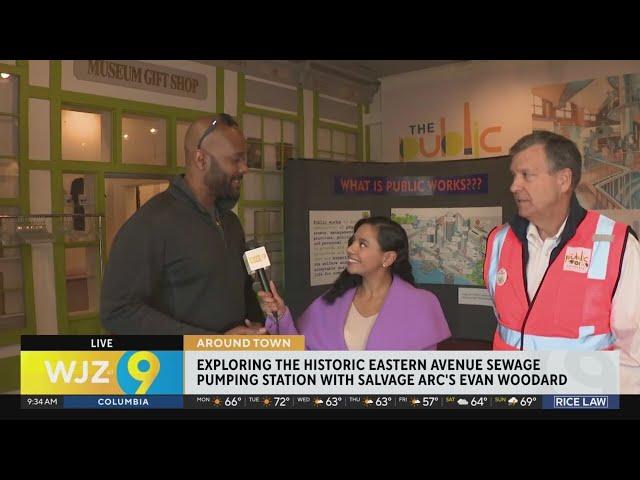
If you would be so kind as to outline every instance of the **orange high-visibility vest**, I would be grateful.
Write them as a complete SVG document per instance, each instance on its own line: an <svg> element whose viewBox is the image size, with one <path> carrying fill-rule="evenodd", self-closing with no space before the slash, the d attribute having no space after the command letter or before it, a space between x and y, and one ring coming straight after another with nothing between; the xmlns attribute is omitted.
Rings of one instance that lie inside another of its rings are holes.
<svg viewBox="0 0 640 480"><path fill-rule="evenodd" d="M533 299L528 298L525 281L526 267L523 263L523 245L508 224L496 228L489 234L484 269L484 279L491 295L498 324L494 337L493 349L498 350L562 350L585 351L611 349L615 340L610 327L611 302L619 279L628 226L589 210L572 238L566 243L558 255L550 264Z"/></svg>

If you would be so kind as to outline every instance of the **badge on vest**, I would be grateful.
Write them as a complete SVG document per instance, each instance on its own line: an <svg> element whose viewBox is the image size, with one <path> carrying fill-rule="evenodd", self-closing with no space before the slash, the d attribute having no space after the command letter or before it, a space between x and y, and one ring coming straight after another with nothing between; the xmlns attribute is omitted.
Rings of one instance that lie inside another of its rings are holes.
<svg viewBox="0 0 640 480"><path fill-rule="evenodd" d="M591 249L579 247L567 247L565 255L563 270L566 271L571 271L579 273L588 273L591 257Z"/></svg>
<svg viewBox="0 0 640 480"><path fill-rule="evenodd" d="M498 286L503 286L507 279L507 272L505 268L501 268L497 273L496 279Z"/></svg>

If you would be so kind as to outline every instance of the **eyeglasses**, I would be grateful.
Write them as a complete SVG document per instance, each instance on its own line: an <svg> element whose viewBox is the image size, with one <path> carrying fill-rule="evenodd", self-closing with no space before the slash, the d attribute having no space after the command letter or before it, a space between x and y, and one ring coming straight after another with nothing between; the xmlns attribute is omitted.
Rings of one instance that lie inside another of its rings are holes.
<svg viewBox="0 0 640 480"><path fill-rule="evenodd" d="M197 145L197 148L200 149L203 141L205 137L211 133L216 127L219 122L227 126L232 127L238 127L238 123L233 119L233 117L228 114L224 113L220 113L212 122L208 128L204 131Z"/></svg>

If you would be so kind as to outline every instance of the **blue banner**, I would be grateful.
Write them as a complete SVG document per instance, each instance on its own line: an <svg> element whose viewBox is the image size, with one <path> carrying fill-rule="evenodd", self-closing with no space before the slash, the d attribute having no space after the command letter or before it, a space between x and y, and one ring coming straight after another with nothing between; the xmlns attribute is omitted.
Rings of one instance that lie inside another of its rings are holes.
<svg viewBox="0 0 640 480"><path fill-rule="evenodd" d="M341 195L377 195L400 196L423 196L446 195L475 194L488 194L488 174L474 174L472 175L450 176L399 176L395 177L377 176L334 176L334 193Z"/></svg>
<svg viewBox="0 0 640 480"><path fill-rule="evenodd" d="M183 408L183 395L112 395L106 396L84 395L64 396L63 408L68 409L162 409Z"/></svg>
<svg viewBox="0 0 640 480"><path fill-rule="evenodd" d="M619 395L543 395L542 409L619 409Z"/></svg>

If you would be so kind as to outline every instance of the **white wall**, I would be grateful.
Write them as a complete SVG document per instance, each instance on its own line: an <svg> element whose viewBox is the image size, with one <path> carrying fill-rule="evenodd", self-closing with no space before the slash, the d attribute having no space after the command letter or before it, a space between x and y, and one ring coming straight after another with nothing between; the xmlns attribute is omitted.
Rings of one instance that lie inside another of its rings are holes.
<svg viewBox="0 0 640 480"><path fill-rule="evenodd" d="M238 75L236 72L225 70L224 73L224 112L235 117L237 116L238 96Z"/></svg>
<svg viewBox="0 0 640 480"><path fill-rule="evenodd" d="M50 160L50 104L49 100L29 98L29 151L29 159L34 160Z"/></svg>
<svg viewBox="0 0 640 480"><path fill-rule="evenodd" d="M30 85L45 87L49 87L50 60L29 60L29 81Z"/></svg>
<svg viewBox="0 0 640 480"><path fill-rule="evenodd" d="M409 125L434 123L434 133L424 135L426 151L432 147L436 135L440 133L440 121L444 119L446 133L453 134L451 145L464 137L464 104L469 103L470 123L471 131L477 128L480 135L485 128L499 128L499 132L487 133L486 145L501 149L497 152L490 152L472 145L474 150L473 154L435 155L434 160L486 157L504 155L515 141L532 130L531 109L531 87L629 73L640 73L640 61L543 61L471 61L382 78L380 88L382 161L400 161L399 146L401 138L412 137ZM414 160L428 160L424 155L416 154ZM372 130L372 146L377 141Z"/></svg>

